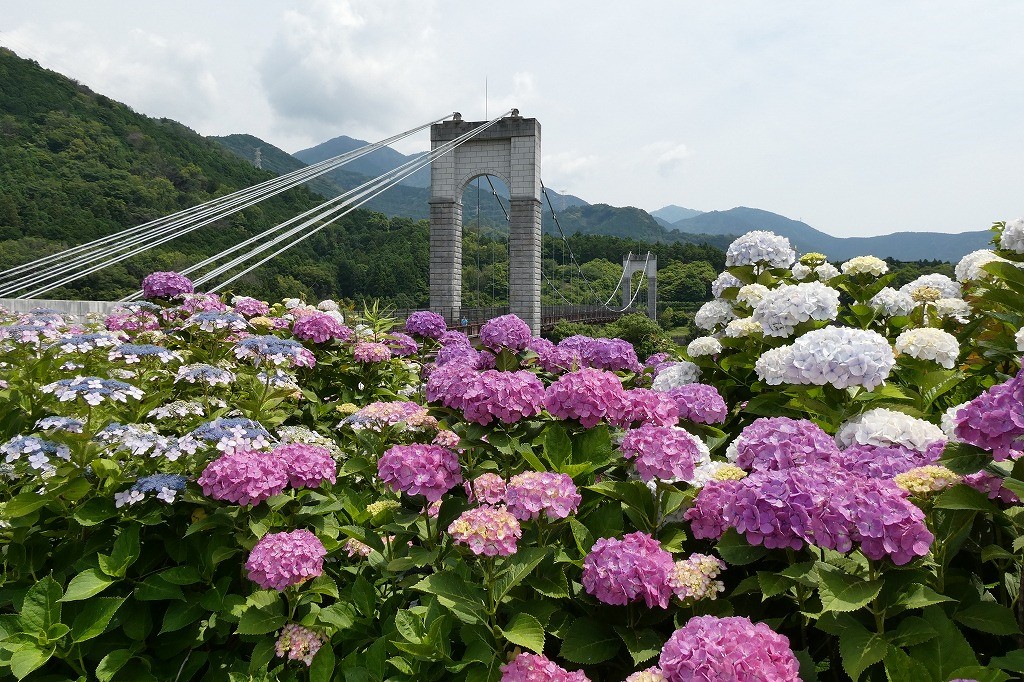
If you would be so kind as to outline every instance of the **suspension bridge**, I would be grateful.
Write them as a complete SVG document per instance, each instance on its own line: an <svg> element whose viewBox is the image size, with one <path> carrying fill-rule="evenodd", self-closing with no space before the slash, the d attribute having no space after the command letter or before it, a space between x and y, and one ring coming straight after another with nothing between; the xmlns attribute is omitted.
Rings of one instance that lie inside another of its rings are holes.
<svg viewBox="0 0 1024 682"><path fill-rule="evenodd" d="M473 331L485 320L510 311L525 320L536 333L562 319L583 322L607 322L635 309L640 291L647 285L647 315L656 317L656 259L652 254L624 256L622 274L609 296L602 295L584 272L561 225L541 177L541 126L536 119L523 117L515 108L487 121L466 121L456 112L347 153L302 168L187 209L67 249L0 272L0 305L16 312L42 306L79 314L102 312L142 297L138 290L115 302L53 300L46 296L96 272L202 228L330 172L375 151L430 128L431 149L405 163L180 271L193 279L197 291L220 292L269 261L331 225L421 169L430 166L430 309L445 316L449 323ZM463 193L474 179L499 177L509 189L508 208L490 185L508 225L509 282L507 306L486 308L464 307L462 298L463 258ZM566 284L554 281L543 272L541 255L542 211L548 209L570 262L570 276L583 283L584 296L573 300L562 290ZM541 306L542 282L560 299L559 305ZM398 311L399 318L410 311Z"/></svg>

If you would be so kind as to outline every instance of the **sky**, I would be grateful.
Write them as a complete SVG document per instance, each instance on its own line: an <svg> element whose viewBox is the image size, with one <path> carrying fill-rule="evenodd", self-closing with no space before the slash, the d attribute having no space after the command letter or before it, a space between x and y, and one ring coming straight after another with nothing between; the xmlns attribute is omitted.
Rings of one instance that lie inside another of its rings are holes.
<svg viewBox="0 0 1024 682"><path fill-rule="evenodd" d="M1013 0L706 1L672 0L628 3L599 0L456 3L437 0L177 0L173 3L130 3L124 0L4 0L0 20L0 44L149 115L177 119L206 136L249 132L291 153L340 135L375 141L458 110L470 121L514 107L542 124L542 178L547 186L589 201L654 210L672 204L705 211L750 206L785 215L837 236L866 236L903 230L955 232L985 229L994 221L1024 217L1024 2ZM430 141L423 135L398 147L405 154L427 149Z"/></svg>

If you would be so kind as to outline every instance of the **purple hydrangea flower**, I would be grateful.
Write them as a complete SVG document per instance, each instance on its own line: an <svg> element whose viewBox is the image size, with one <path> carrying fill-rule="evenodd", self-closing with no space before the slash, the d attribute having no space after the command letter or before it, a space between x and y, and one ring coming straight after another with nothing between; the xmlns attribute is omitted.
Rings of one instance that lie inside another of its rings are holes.
<svg viewBox="0 0 1024 682"><path fill-rule="evenodd" d="M501 666L502 677L499 682L589 682L589 678L582 671L570 672L565 670L542 655L526 653L520 653L512 661Z"/></svg>
<svg viewBox="0 0 1024 682"><path fill-rule="evenodd" d="M708 448L697 438L682 428L652 425L648 424L627 432L620 448L627 459L635 459L637 472L642 480L684 481L693 478L695 466L708 458Z"/></svg>
<svg viewBox="0 0 1024 682"><path fill-rule="evenodd" d="M558 345L558 349L578 355L582 364L593 368L611 371L623 371L638 372L643 369L632 344L622 339L593 338L581 335L577 335L562 340Z"/></svg>
<svg viewBox="0 0 1024 682"><path fill-rule="evenodd" d="M719 424L724 422L728 414L728 408L723 398L716 388L709 385L697 383L693 383L673 388L666 392L675 402L679 409L680 418L702 424Z"/></svg>
<svg viewBox="0 0 1024 682"><path fill-rule="evenodd" d="M416 341L409 335L399 332L393 332L388 335L385 341L395 357L406 357L414 355L418 351L419 347Z"/></svg>
<svg viewBox="0 0 1024 682"><path fill-rule="evenodd" d="M1024 448L1020 441L1024 435L1024 370L1009 381L993 386L961 408L956 415L956 436L962 441L993 452L993 460L999 461L1015 456Z"/></svg>
<svg viewBox="0 0 1024 682"><path fill-rule="evenodd" d="M258 316L266 316L270 314L270 307L268 303L248 296L237 296L232 299L232 305L235 311L241 314L249 317Z"/></svg>
<svg viewBox="0 0 1024 682"><path fill-rule="evenodd" d="M405 331L411 334L417 335L425 338L440 339L447 330L447 325L443 316L429 311L418 311L409 315L405 322Z"/></svg>
<svg viewBox="0 0 1024 682"><path fill-rule="evenodd" d="M624 413L611 420L614 424L624 427L628 427L632 424L670 426L677 424L679 420L679 409L675 401L666 393L644 388L636 388L625 392L627 406Z"/></svg>
<svg viewBox="0 0 1024 682"><path fill-rule="evenodd" d="M865 477L889 479L915 468L938 462L946 441L936 441L923 451L897 445L889 446L862 445L856 444L849 446L833 457L833 461L845 470Z"/></svg>
<svg viewBox="0 0 1024 682"><path fill-rule="evenodd" d="M732 617L698 616L690 619L685 626L675 631L663 647L659 660L659 666L666 682L687 682L699 680L731 680L747 682L800 682L798 661L790 648L789 639L761 623L755 624L745 617Z"/></svg>
<svg viewBox="0 0 1024 682"><path fill-rule="evenodd" d="M429 402L439 402L452 409L462 409L464 405L463 399L466 393L476 380L477 373L472 367L459 363L450 363L432 369L427 380L425 396Z"/></svg>
<svg viewBox="0 0 1024 682"><path fill-rule="evenodd" d="M673 590L667 581L675 566L672 557L651 535L638 531L624 536L622 540L611 538L600 538L585 558L582 576L582 583L587 592L606 604L623 605L642 599L650 609L656 605L666 609Z"/></svg>
<svg viewBox="0 0 1024 682"><path fill-rule="evenodd" d="M153 272L145 277L142 282L142 289L144 297L148 299L157 298L171 298L183 294L190 294L194 292L194 285L190 279L176 272Z"/></svg>
<svg viewBox="0 0 1024 682"><path fill-rule="evenodd" d="M438 501L449 490L463 481L457 454L447 449L436 445L411 444L393 446L379 458L377 467L379 478L395 492L404 492L410 495L423 495L431 503Z"/></svg>
<svg viewBox="0 0 1024 682"><path fill-rule="evenodd" d="M839 451L834 439L810 420L796 420L786 417L758 418L744 429L739 436L730 446L727 455L740 467L747 470L776 470L831 460Z"/></svg>
<svg viewBox="0 0 1024 682"><path fill-rule="evenodd" d="M480 340L483 345L494 350L506 349L516 352L524 350L529 344L532 336L529 326L521 319L515 315L509 314L491 319L480 328Z"/></svg>
<svg viewBox="0 0 1024 682"><path fill-rule="evenodd" d="M271 451L270 456L277 459L283 467L287 474L289 483L293 488L315 488L320 486L326 481L336 483L337 465L326 447L301 443L290 443L277 446Z"/></svg>
<svg viewBox="0 0 1024 682"><path fill-rule="evenodd" d="M283 591L290 586L299 584L323 574L323 559L326 555L326 550L320 540L310 531L300 529L290 532L270 533L262 537L252 550L245 565L249 579L264 589L273 589Z"/></svg>

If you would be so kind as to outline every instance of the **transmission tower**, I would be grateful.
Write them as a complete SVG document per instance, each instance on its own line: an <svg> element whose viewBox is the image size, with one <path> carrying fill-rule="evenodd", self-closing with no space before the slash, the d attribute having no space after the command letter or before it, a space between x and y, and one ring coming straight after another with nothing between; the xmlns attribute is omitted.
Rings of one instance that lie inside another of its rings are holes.
<svg viewBox="0 0 1024 682"><path fill-rule="evenodd" d="M254 154L254 166L258 169L262 169L262 159L261 148L256 148Z"/></svg>

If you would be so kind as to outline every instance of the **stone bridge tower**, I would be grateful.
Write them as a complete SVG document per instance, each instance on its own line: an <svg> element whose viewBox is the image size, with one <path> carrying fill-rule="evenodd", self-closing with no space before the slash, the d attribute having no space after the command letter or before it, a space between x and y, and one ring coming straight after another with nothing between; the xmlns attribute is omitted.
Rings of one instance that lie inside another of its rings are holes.
<svg viewBox="0 0 1024 682"><path fill-rule="evenodd" d="M510 311L528 323L535 335L541 331L541 127L537 119L520 117L514 109L513 115L505 118L444 156L433 161L431 167L430 228L430 308L451 320L459 320L462 301L462 194L472 180L483 175L494 175L505 182L510 192L509 255L510 259L509 286ZM431 126L431 143L433 149L487 123L463 121L458 118Z"/></svg>

